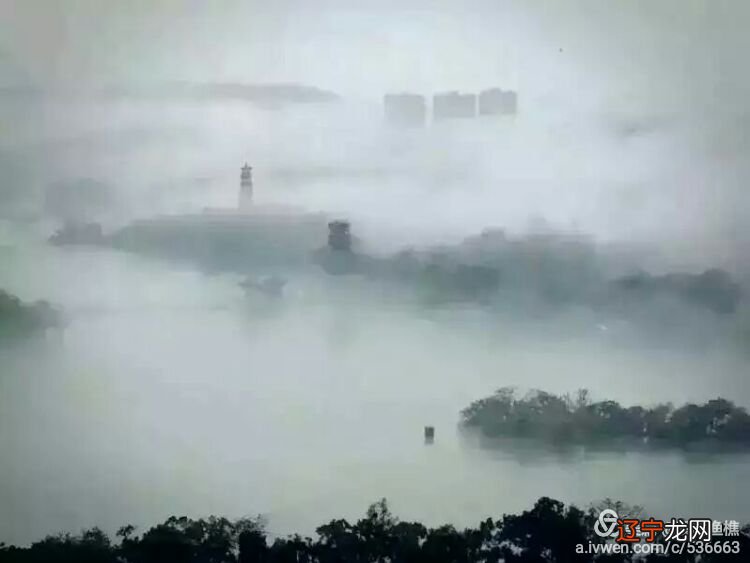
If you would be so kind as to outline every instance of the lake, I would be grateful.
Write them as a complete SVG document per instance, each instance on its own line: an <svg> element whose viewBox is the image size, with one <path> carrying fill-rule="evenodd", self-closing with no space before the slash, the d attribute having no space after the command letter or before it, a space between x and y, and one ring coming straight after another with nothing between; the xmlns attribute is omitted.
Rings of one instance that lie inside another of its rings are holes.
<svg viewBox="0 0 750 563"><path fill-rule="evenodd" d="M0 243L0 286L26 300L47 299L65 308L72 321L63 334L0 349L0 541L24 543L50 533L98 525L111 532L124 522L146 527L173 515L266 515L270 534L311 533L315 526L334 517L357 518L373 502L385 496L398 516L430 523L476 524L482 518L527 509L542 494L582 505L607 497L644 505L654 516L750 520L750 455L592 453L564 456L548 451L485 452L460 439L456 427L461 407L507 384L562 393L586 386L596 399L613 398L625 404L696 401L722 396L750 406L750 388L743 380L747 360L720 346L702 350L624 345L596 330L568 332L561 320L520 325L472 309L431 310L405 304L356 279L328 277L314 269L291 277L284 300L247 299L233 275L206 275L189 267L107 250L49 247L37 231L4 223ZM436 426L435 445L423 445L423 426Z"/></svg>

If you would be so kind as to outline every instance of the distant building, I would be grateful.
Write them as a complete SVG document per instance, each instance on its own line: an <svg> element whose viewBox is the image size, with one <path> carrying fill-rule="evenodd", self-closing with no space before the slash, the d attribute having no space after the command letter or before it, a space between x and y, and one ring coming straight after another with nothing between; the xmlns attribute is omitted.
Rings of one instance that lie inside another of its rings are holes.
<svg viewBox="0 0 750 563"><path fill-rule="evenodd" d="M479 97L479 115L493 115L502 113L504 97L503 91L498 88L493 88L480 92Z"/></svg>
<svg viewBox="0 0 750 563"><path fill-rule="evenodd" d="M245 163L241 170L240 193L238 206L240 210L246 210L252 206L253 190L252 171L252 167Z"/></svg>
<svg viewBox="0 0 750 563"><path fill-rule="evenodd" d="M329 230L328 241L328 245L331 250L340 251L351 251L351 238L350 225L348 221L342 221L332 221L328 223Z"/></svg>
<svg viewBox="0 0 750 563"><path fill-rule="evenodd" d="M384 112L386 122L392 125L411 127L421 127L425 125L427 112L426 103L424 96L416 94L404 93L399 94L386 94L384 97Z"/></svg>
<svg viewBox="0 0 750 563"><path fill-rule="evenodd" d="M498 88L486 89L479 94L479 115L506 115L515 114L517 110L517 93L511 90L504 91Z"/></svg>
<svg viewBox="0 0 750 563"><path fill-rule="evenodd" d="M462 94L456 91L441 93L433 95L433 120L460 118L472 118L476 116L476 110L477 100L475 94Z"/></svg>

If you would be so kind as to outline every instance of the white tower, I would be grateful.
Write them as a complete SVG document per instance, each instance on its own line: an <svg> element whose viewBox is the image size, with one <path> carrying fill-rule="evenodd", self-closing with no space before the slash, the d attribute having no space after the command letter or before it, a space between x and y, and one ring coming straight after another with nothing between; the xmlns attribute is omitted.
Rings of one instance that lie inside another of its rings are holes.
<svg viewBox="0 0 750 563"><path fill-rule="evenodd" d="M245 163L241 170L241 182L239 200L239 210L249 209L252 204L253 189L252 174L252 167Z"/></svg>

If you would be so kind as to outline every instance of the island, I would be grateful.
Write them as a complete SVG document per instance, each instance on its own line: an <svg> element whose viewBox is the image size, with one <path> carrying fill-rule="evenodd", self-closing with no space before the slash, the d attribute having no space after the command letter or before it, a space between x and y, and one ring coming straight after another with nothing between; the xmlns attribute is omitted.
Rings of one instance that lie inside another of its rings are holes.
<svg viewBox="0 0 750 563"><path fill-rule="evenodd" d="M592 401L588 390L580 390L573 395L560 396L540 390L533 390L521 397L516 397L516 390L511 387L503 387L490 396L473 402L461 412L460 427L490 439L515 438L559 445L605 446L631 448L691 448L750 449L750 416L745 409L724 398L712 399L703 404L688 403L677 408L670 404L661 404L651 407L633 406L625 407L612 400Z"/></svg>

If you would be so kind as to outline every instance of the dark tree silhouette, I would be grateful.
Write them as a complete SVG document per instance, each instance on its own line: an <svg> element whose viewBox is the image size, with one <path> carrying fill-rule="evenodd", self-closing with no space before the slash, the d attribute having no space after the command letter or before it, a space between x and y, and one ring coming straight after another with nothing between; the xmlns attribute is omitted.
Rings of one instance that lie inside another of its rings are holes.
<svg viewBox="0 0 750 563"><path fill-rule="evenodd" d="M243 519L232 521L218 516L195 520L184 517L172 517L137 536L134 526L124 526L116 533L121 543L113 544L103 531L94 528L77 535L66 534L48 537L25 548L0 544L0 563L351 563L379 562L402 563L575 563L594 562L629 563L636 560L627 555L592 555L577 552L576 546L603 542L592 530L598 507L612 507L629 516L642 516L642 509L606 499L586 512L543 496L530 510L517 514L507 514L496 520L487 519L474 528L459 530L449 524L430 529L420 523L399 521L390 511L384 499L372 505L363 518L352 524L342 519L335 519L318 527L316 539L295 535L276 539L269 545L261 519ZM719 563L741 561L750 548L750 528L745 527L737 539L740 543L740 554L664 556L649 556L637 560L649 563L664 563L678 561L693 563Z"/></svg>

